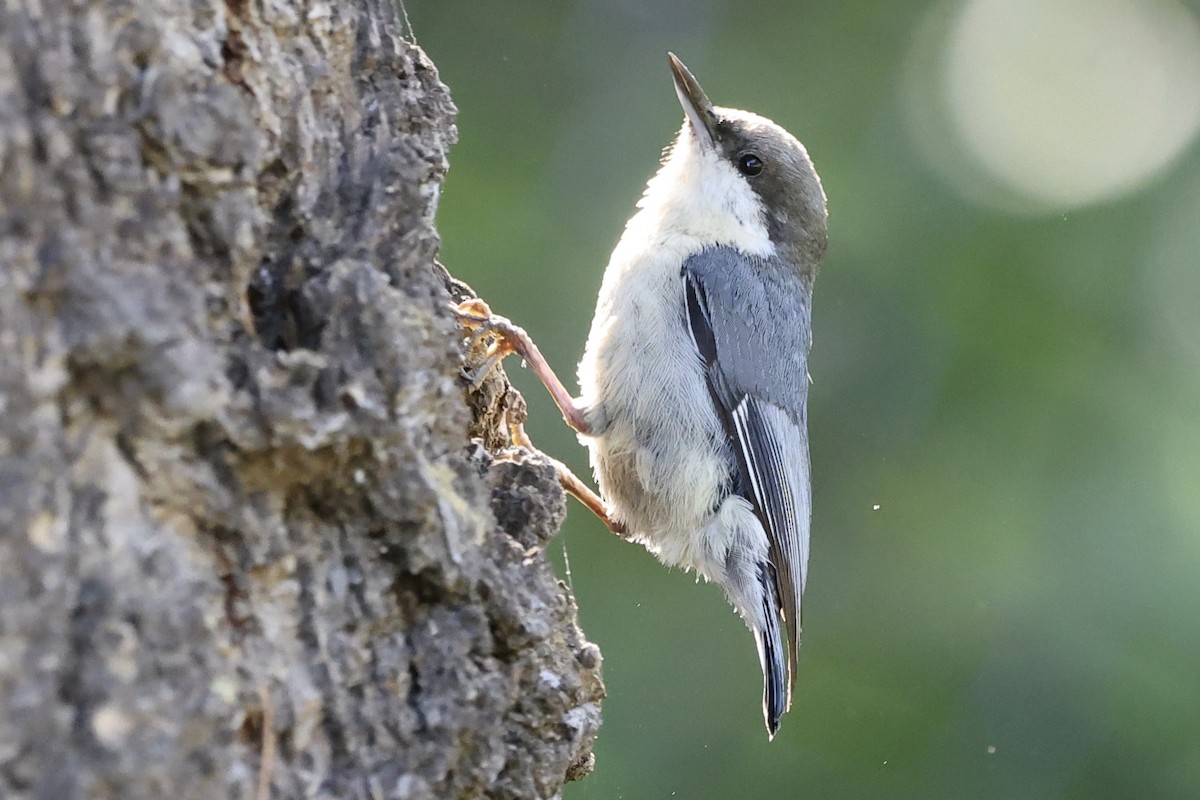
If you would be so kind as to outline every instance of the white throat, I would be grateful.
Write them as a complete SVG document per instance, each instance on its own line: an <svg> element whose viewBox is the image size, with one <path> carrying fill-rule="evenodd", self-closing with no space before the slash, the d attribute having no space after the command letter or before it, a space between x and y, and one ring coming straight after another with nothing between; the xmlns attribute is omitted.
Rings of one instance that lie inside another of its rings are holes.
<svg viewBox="0 0 1200 800"><path fill-rule="evenodd" d="M760 199L732 165L711 149L701 146L685 120L684 127L659 171L650 181L638 205L639 210L628 222L625 238L642 237L640 241L650 241L666 236L693 240L702 246L729 245L749 254L767 256L773 252Z"/></svg>

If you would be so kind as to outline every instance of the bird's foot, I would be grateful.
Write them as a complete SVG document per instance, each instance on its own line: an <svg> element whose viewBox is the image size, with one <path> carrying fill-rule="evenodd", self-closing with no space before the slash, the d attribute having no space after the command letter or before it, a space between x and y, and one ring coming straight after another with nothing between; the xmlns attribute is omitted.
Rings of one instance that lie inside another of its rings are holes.
<svg viewBox="0 0 1200 800"><path fill-rule="evenodd" d="M473 363L482 358L482 365L466 374L474 389L478 389L498 363L508 355L517 354L530 367L550 393L568 425L578 433L591 436L593 427L584 410L561 383L528 334L505 317L493 314L485 301L475 298L451 307L461 327L469 333L467 361Z"/></svg>
<svg viewBox="0 0 1200 800"><path fill-rule="evenodd" d="M532 344L527 333L508 319L493 313L485 301L474 298L451 307L460 326L468 335L468 354L479 354L476 358L481 359L480 366L467 370L466 376L476 390L500 362L509 355L526 353ZM476 356L470 359L475 362Z"/></svg>

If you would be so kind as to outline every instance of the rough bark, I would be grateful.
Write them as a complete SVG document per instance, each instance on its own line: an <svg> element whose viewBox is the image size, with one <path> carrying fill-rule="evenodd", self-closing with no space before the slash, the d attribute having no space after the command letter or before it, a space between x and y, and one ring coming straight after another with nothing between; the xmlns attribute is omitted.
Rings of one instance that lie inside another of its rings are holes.
<svg viewBox="0 0 1200 800"><path fill-rule="evenodd" d="M460 338L445 305L454 288L437 269L433 212L454 131L452 102L427 58L399 35L387 0L0 0L0 796L7 798L519 798L555 796L565 779L586 773L599 720L599 653L576 628L574 603L540 552L565 512L552 469L535 455L498 457L506 406L518 400L497 376L469 397L461 377Z"/></svg>

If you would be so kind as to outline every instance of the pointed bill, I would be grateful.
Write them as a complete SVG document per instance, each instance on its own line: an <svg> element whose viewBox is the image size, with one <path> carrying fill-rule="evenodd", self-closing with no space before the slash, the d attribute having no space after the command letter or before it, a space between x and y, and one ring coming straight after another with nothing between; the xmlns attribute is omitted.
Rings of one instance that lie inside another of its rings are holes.
<svg viewBox="0 0 1200 800"><path fill-rule="evenodd" d="M704 147L711 149L715 147L715 132L716 118L711 101L690 71L674 53L667 53L673 76L676 93L698 139Z"/></svg>

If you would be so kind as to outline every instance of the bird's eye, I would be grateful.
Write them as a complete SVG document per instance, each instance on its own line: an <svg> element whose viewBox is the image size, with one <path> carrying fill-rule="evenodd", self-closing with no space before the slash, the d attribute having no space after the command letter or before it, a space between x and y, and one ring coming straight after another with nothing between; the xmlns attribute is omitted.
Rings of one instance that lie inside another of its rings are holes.
<svg viewBox="0 0 1200 800"><path fill-rule="evenodd" d="M743 153L738 157L737 164L738 170L744 175L751 177L759 175L764 170L764 164L761 158L757 154L751 153Z"/></svg>

